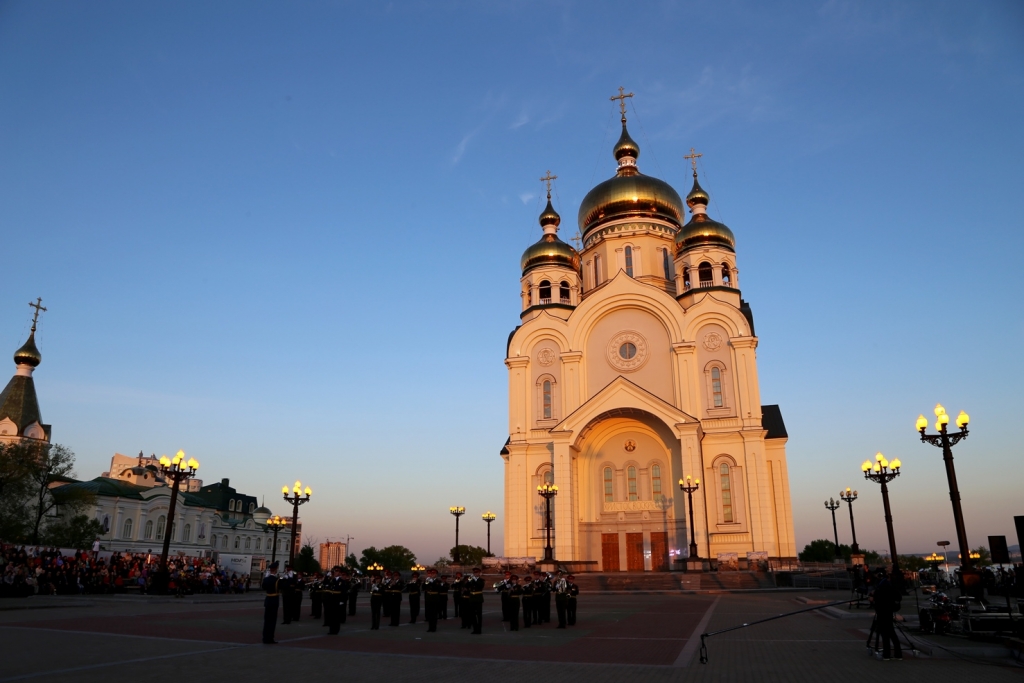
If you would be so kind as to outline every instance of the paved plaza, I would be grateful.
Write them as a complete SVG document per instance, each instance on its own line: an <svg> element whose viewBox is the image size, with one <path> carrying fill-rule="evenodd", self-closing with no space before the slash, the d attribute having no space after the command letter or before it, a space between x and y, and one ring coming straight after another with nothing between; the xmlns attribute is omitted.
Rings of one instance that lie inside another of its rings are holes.
<svg viewBox="0 0 1024 683"><path fill-rule="evenodd" d="M581 596L577 627L562 631L550 624L513 633L502 627L497 596L485 602L484 635L472 636L453 618L440 623L438 633L428 634L424 623L370 631L367 601L362 595L357 613L334 637L308 616L309 602L304 601L302 622L278 626L276 647L259 644L262 612L258 596L239 598L212 596L190 599L81 597L8 600L0 603L3 659L0 681L103 681L133 679L151 682L300 680L305 681L428 681L439 680L522 681L525 675L553 681L619 681L638 673L647 681L862 681L866 680L933 681L959 675L992 682L1024 680L1024 671L1007 659L988 658L988 665L930 647L932 655L885 663L869 657L864 644L871 617L869 612L802 614L708 639L709 664L698 662L699 634L807 607L809 601L844 599L846 593L748 593L709 595L651 594L609 594ZM966 642L946 639L943 644L961 646Z"/></svg>

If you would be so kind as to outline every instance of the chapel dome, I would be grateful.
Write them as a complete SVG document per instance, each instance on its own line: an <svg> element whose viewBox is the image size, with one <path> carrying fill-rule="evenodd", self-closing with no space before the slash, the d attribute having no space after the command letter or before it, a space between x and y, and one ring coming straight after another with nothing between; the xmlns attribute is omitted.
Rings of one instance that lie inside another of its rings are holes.
<svg viewBox="0 0 1024 683"><path fill-rule="evenodd" d="M38 366L41 361L41 355L34 341L34 334L35 330L33 326L33 329L24 345L17 350L14 355L14 362L18 365L28 365L34 367Z"/></svg>
<svg viewBox="0 0 1024 683"><path fill-rule="evenodd" d="M710 245L724 246L731 251L735 251L735 238L733 232L724 224L713 220L706 214L706 207L710 200L709 196L698 183L696 172L694 171L693 186L685 201L693 213L691 220L676 234L676 251L679 253L695 246Z"/></svg>
<svg viewBox="0 0 1024 683"><path fill-rule="evenodd" d="M540 240L526 249L522 255L521 264L523 275L534 268L543 265L559 265L579 271L581 262L578 252L570 245L562 241L555 234L545 234Z"/></svg>

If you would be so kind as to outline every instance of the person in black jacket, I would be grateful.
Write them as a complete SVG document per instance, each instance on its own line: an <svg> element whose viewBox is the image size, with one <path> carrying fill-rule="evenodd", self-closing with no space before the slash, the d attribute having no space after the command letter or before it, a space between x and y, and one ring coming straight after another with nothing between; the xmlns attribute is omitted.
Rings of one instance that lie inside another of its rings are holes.
<svg viewBox="0 0 1024 683"><path fill-rule="evenodd" d="M567 576L568 596L566 609L567 621L568 626L574 626L576 623L577 599L579 594L579 586L575 584L573 575Z"/></svg>
<svg viewBox="0 0 1024 683"><path fill-rule="evenodd" d="M885 574L883 569L880 575L880 580L874 589L873 602L876 615L875 620L875 629L882 641L882 660L889 660L892 653L897 660L902 659L901 646L894 627L894 614L899 607L901 595L898 589L897 582ZM894 568L894 573L900 570Z"/></svg>
<svg viewBox="0 0 1024 683"><path fill-rule="evenodd" d="M415 624L420 611L421 583L418 571L413 571L410 580L406 585L405 591L408 595L410 618L409 624Z"/></svg>
<svg viewBox="0 0 1024 683"><path fill-rule="evenodd" d="M440 582L437 577L437 570L433 568L427 569L427 577L423 585L424 598L425 604L425 618L428 624L427 632L436 632L437 622L440 610Z"/></svg>
<svg viewBox="0 0 1024 683"><path fill-rule="evenodd" d="M262 582L262 587L265 592L264 608L265 608L262 640L263 644L276 644L277 642L274 638L279 602L279 581L277 576L278 564L276 561L269 565L267 573Z"/></svg>
<svg viewBox="0 0 1024 683"><path fill-rule="evenodd" d="M373 574L370 579L369 591L370 595L371 619L371 630L379 630L382 607L385 601L384 584L379 574Z"/></svg>
<svg viewBox="0 0 1024 683"><path fill-rule="evenodd" d="M518 575L512 574L506 582L507 587L505 591L506 601L506 612L510 626L510 631L519 631L519 613L521 598L523 594L523 588L518 584Z"/></svg>
<svg viewBox="0 0 1024 683"><path fill-rule="evenodd" d="M402 597L405 584L401 577L401 573L397 570L392 573L392 580L386 589L387 596L386 599L390 604L389 608L391 620L390 625L394 627L400 626L400 622L402 601Z"/></svg>
<svg viewBox="0 0 1024 683"><path fill-rule="evenodd" d="M484 598L484 581L482 577L482 571L480 567L474 567L472 577L468 579L467 584L469 595L470 620L473 628L472 634L482 634L482 618ZM463 608L468 607L464 603Z"/></svg>
<svg viewBox="0 0 1024 683"><path fill-rule="evenodd" d="M343 570L343 575L349 579L348 614L350 616L355 616L356 612L356 604L358 592L360 591L361 585L361 580L359 576L351 576L347 570Z"/></svg>

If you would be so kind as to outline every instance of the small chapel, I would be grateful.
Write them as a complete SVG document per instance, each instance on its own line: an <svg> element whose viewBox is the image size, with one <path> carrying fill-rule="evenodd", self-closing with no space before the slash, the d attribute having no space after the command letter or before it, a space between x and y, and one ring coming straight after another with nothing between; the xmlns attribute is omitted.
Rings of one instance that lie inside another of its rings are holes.
<svg viewBox="0 0 1024 683"><path fill-rule="evenodd" d="M624 92L619 92L622 132L613 150L616 172L587 193L578 211L578 249L558 237L561 219L551 203L551 173L546 174L548 203L539 218L542 235L521 257L521 322L509 337L505 362L509 373L509 436L501 451L505 474L505 556L544 558L549 536L554 560L594 571L664 571L699 566L697 561L742 562L796 556L786 457L787 432L778 405L761 405L753 312L741 292L735 233L708 215L709 194L698 184L697 155L692 149L693 185L684 202L670 184L639 171L640 148L628 133ZM548 502L537 489L547 484L558 488Z"/></svg>

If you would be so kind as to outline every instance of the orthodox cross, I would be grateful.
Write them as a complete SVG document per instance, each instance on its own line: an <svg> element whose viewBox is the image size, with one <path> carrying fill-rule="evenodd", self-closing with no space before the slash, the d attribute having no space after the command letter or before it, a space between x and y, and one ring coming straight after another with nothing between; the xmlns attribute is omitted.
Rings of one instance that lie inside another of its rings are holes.
<svg viewBox="0 0 1024 683"><path fill-rule="evenodd" d="M574 244L575 248L579 251L581 244L581 238L578 229L576 233L571 239Z"/></svg>
<svg viewBox="0 0 1024 683"><path fill-rule="evenodd" d="M631 98L635 95L632 92L627 94L624 93L624 88L620 86L619 89L619 95L610 97L611 101L619 100L620 104L620 112L622 117L622 121L625 122L626 107L625 102L626 98Z"/></svg>
<svg viewBox="0 0 1024 683"><path fill-rule="evenodd" d="M32 331L35 331L37 325L39 313L42 311L47 311L47 308L41 306L41 297L39 297L36 302L29 302L29 306L36 309L34 315L32 323Z"/></svg>
<svg viewBox="0 0 1024 683"><path fill-rule="evenodd" d="M703 157L702 153L696 153L694 149L691 146L690 154L684 156L683 158L691 161L693 173L696 178L697 172L697 158Z"/></svg>
<svg viewBox="0 0 1024 683"><path fill-rule="evenodd" d="M546 183L547 189L547 197L550 201L551 195L551 181L558 178L556 176L551 174L550 170L548 170L545 176L539 179Z"/></svg>

